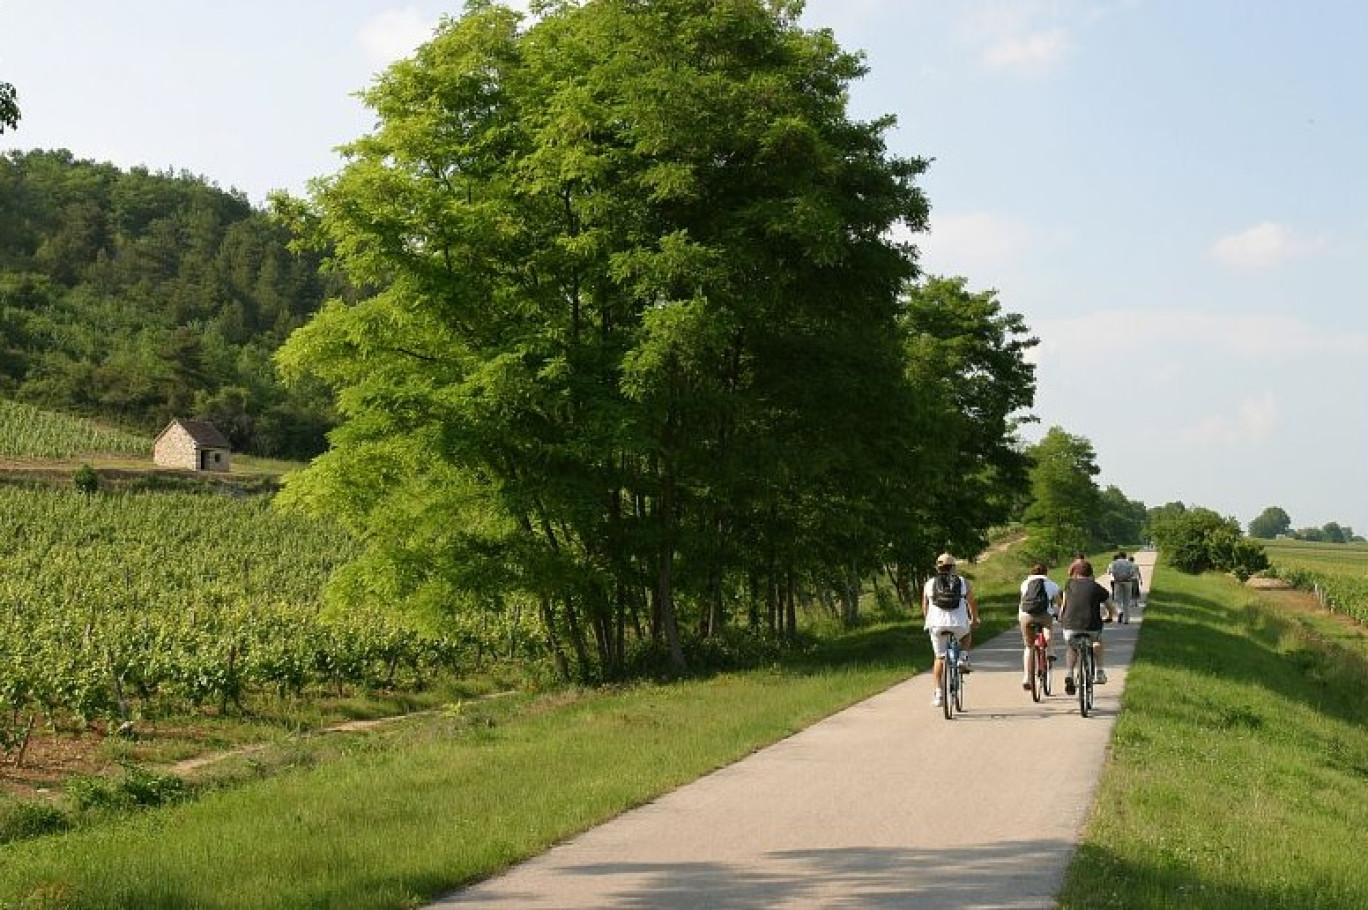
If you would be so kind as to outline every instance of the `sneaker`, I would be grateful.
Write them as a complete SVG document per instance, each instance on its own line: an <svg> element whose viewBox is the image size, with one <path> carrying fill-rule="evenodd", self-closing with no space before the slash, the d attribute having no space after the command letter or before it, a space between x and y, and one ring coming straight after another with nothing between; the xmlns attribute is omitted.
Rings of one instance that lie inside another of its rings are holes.
<svg viewBox="0 0 1368 910"><path fill-rule="evenodd" d="M1094 684L1101 685L1107 683L1107 678L1105 672L1100 668L1096 670L1094 677Z"/></svg>
<svg viewBox="0 0 1368 910"><path fill-rule="evenodd" d="M958 670L964 674L968 674L972 672L968 655L962 655L957 664Z"/></svg>
<svg viewBox="0 0 1368 910"><path fill-rule="evenodd" d="M1056 663L1057 658L1055 654L1051 654L1047 656L1048 663L1052 665Z"/></svg>
<svg viewBox="0 0 1368 910"><path fill-rule="evenodd" d="M943 703L943 694L941 689L936 689L933 694L933 698L932 703L933 707L941 707Z"/></svg>
<svg viewBox="0 0 1368 910"><path fill-rule="evenodd" d="M1022 685L1023 690L1029 691L1031 688L1031 682L1028 680L1023 680Z"/></svg>
<svg viewBox="0 0 1368 910"><path fill-rule="evenodd" d="M1076 690L1075 683L1073 677L1070 676L1065 678L1065 694L1071 696L1075 694Z"/></svg>
<svg viewBox="0 0 1368 910"><path fill-rule="evenodd" d="M1118 614L1118 622L1123 624L1127 623L1126 613L1123 611Z"/></svg>

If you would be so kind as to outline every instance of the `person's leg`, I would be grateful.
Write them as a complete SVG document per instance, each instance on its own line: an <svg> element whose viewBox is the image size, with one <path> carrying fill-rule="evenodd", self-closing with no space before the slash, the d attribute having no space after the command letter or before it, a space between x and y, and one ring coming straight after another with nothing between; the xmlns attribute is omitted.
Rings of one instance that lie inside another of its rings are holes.
<svg viewBox="0 0 1368 910"><path fill-rule="evenodd" d="M1030 614L1019 612L1018 617L1023 644L1022 655L1023 675L1022 680L1024 688L1030 686L1031 667L1030 662L1033 643L1033 634L1031 627L1033 620Z"/></svg>
<svg viewBox="0 0 1368 910"><path fill-rule="evenodd" d="M1093 650L1094 658L1095 681L1100 684L1105 683L1107 680L1103 667L1104 647L1100 635L1095 638L1092 646Z"/></svg>
<svg viewBox="0 0 1368 910"><path fill-rule="evenodd" d="M934 657L933 662L933 705L940 706L943 693L941 682L947 649L947 642L939 633L939 628L933 628L929 630Z"/></svg>
<svg viewBox="0 0 1368 910"><path fill-rule="evenodd" d="M1072 633L1066 629L1063 633L1065 645L1066 658L1065 687L1066 694L1071 695L1075 693L1075 668L1078 656L1076 650L1072 645Z"/></svg>

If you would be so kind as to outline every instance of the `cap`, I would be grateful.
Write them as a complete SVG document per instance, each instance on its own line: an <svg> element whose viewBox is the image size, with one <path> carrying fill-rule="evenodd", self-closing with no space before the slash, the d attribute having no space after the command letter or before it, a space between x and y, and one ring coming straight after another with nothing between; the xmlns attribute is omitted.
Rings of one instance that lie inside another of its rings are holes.
<svg viewBox="0 0 1368 910"><path fill-rule="evenodd" d="M954 567L956 563L955 557L948 553L943 553L936 559L936 568L947 567Z"/></svg>

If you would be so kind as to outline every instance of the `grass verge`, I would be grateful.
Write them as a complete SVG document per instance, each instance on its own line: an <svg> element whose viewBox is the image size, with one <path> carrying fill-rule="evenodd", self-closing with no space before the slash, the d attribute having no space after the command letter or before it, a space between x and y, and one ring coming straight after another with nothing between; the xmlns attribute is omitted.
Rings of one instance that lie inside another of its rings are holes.
<svg viewBox="0 0 1368 910"><path fill-rule="evenodd" d="M802 664L669 685L526 696L472 703L354 738L317 766L302 758L295 770L272 769L268 779L205 793L192 801L134 812L85 828L0 847L0 906L76 908L414 906L457 886L488 876L569 836L756 750L910 675L918 641L904 622L860 630L840 645L845 663L833 667L809 653Z"/></svg>
<svg viewBox="0 0 1368 910"><path fill-rule="evenodd" d="M1162 570L1145 615L1142 639L1129 672L1122 712L1086 839L1069 870L1059 904L1066 908L1288 908L1360 908L1368 906L1368 867L1361 861L1368 843L1368 650L1363 634L1347 631L1334 618L1288 607L1287 595L1259 594L1218 576L1193 577Z"/></svg>

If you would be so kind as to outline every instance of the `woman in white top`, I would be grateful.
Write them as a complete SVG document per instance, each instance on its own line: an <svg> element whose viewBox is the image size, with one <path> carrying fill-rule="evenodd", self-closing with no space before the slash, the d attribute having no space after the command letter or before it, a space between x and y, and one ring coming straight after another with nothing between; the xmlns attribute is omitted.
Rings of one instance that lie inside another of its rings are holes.
<svg viewBox="0 0 1368 910"><path fill-rule="evenodd" d="M925 628L929 633L935 657L933 665L933 679L940 681L948 642L939 634L945 630L952 630L963 647L959 664L962 672L968 672L968 649L972 646L971 629L979 625L978 606L968 580L954 573L955 559L950 553L943 553L937 558L935 575L928 579L923 588L922 607ZM937 592L946 590L954 590L953 604L946 602ZM933 705L940 706L943 698L942 688L936 687L933 697Z"/></svg>

